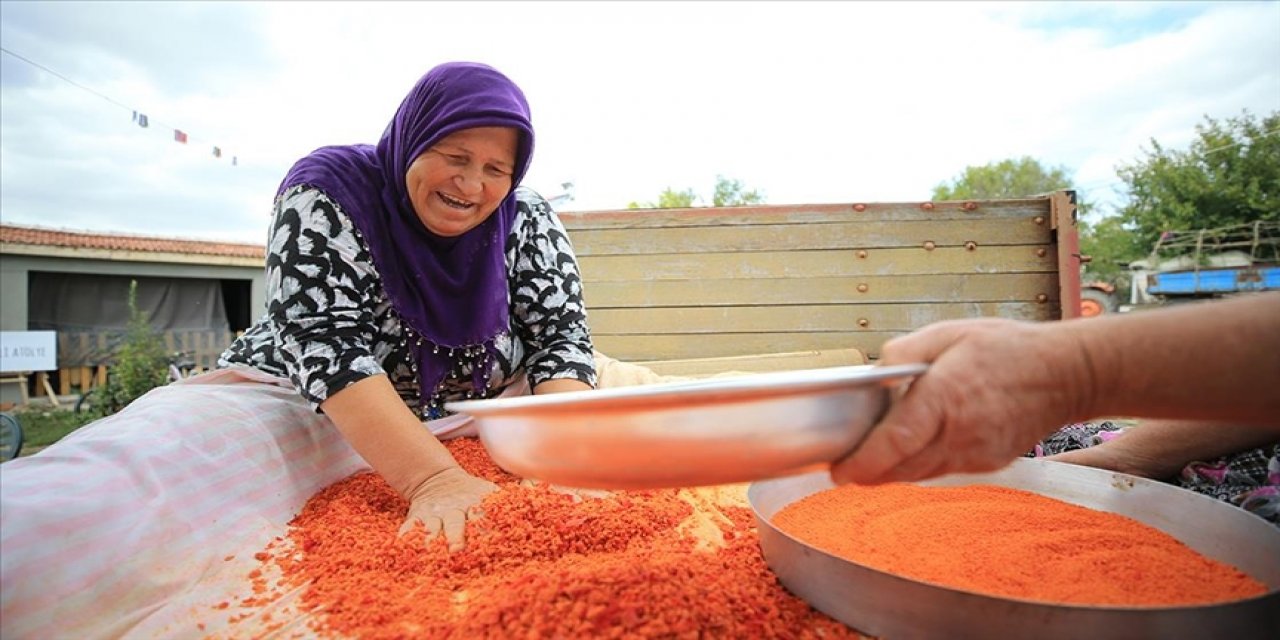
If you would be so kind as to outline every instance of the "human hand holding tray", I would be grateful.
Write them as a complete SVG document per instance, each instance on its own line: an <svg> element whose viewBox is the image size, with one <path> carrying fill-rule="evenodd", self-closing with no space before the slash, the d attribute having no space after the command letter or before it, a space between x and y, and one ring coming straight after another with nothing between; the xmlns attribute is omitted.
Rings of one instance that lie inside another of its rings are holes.
<svg viewBox="0 0 1280 640"><path fill-rule="evenodd" d="M790 475L824 468L853 450L889 406L890 388L925 372L926 364L855 366L779 372L588 391L446 403L447 410L472 415L483 444L496 462L511 473L568 487L606 489L648 489L737 483Z"/></svg>

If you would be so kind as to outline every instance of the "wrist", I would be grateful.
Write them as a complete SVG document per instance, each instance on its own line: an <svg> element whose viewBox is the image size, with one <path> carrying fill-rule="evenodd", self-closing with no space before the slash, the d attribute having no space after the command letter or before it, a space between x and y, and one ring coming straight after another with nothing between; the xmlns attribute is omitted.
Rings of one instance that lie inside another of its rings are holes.
<svg viewBox="0 0 1280 640"><path fill-rule="evenodd" d="M1064 344L1054 346L1064 350L1072 356L1060 360L1063 370L1057 373L1064 384L1063 391L1067 392L1066 403L1070 422L1084 421L1108 414L1111 395L1117 390L1110 380L1119 363L1115 362L1114 351L1106 340L1100 339L1094 325L1084 324L1097 321L1091 320L1068 320L1059 335L1063 336Z"/></svg>

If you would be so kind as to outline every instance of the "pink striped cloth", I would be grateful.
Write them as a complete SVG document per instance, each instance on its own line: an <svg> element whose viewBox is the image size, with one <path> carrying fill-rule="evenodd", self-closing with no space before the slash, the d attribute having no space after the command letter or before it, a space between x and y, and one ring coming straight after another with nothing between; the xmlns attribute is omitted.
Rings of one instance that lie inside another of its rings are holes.
<svg viewBox="0 0 1280 640"><path fill-rule="evenodd" d="M169 603L199 589L203 578L219 571L228 556L250 557L267 544L320 488L367 467L327 418L314 412L287 381L247 368L219 370L154 390L119 413L85 427L35 455L0 464L0 638L91 638L128 636ZM194 627L176 637L198 636Z"/></svg>

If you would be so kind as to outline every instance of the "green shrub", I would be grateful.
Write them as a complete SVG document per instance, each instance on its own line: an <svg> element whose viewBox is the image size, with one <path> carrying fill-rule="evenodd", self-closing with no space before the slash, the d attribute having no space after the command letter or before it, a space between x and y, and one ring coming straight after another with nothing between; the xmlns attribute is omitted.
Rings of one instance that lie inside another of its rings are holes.
<svg viewBox="0 0 1280 640"><path fill-rule="evenodd" d="M136 301L136 281L131 281L128 300L130 318L125 339L117 351L105 385L94 391L95 399L93 405L96 413L103 416L115 413L152 389L167 383L168 363L164 345L158 333L153 330L144 314L138 309Z"/></svg>

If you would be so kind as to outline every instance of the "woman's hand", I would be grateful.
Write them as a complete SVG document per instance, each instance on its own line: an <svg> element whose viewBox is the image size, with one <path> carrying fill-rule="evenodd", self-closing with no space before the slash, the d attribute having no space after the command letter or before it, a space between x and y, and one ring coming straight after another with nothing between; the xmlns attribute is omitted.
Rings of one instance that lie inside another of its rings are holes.
<svg viewBox="0 0 1280 640"><path fill-rule="evenodd" d="M836 463L831 470L835 482L876 483L917 480L958 471L972 472L996 470L1032 447L1042 436L1065 423L1089 402L1094 381L1085 358L1068 333L1047 331L1045 325L996 319L979 319L938 323L884 344L881 364L931 363L930 369L912 383L853 453Z"/></svg>
<svg viewBox="0 0 1280 640"><path fill-rule="evenodd" d="M462 470L449 452L402 402L386 376L380 375L369 377L350 385L327 400L321 407L352 446L410 505L403 532L420 520L426 528L429 541L443 530L451 552L463 548L463 531L469 511L497 487L493 483L471 476Z"/></svg>
<svg viewBox="0 0 1280 640"><path fill-rule="evenodd" d="M408 496L410 504L405 521L400 530L401 535L408 532L419 522L424 526L428 542L443 532L450 552L458 551L465 547L464 529L468 520L473 520L481 516L479 505L484 497L498 489L497 485L487 480L470 475L459 467L449 467L429 478Z"/></svg>

